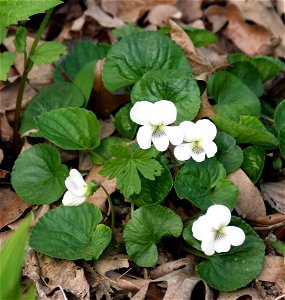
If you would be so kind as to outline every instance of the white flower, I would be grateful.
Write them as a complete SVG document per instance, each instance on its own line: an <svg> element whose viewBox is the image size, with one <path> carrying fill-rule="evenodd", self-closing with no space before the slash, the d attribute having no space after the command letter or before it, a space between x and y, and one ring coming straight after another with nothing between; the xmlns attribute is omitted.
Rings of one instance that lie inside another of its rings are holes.
<svg viewBox="0 0 285 300"><path fill-rule="evenodd" d="M66 179L65 181L65 185L67 189L66 193L65 193L62 201L63 205L68 206L77 206L83 203L87 198L86 194L88 186L87 185L79 171L75 169L71 169L69 175Z"/></svg>
<svg viewBox="0 0 285 300"><path fill-rule="evenodd" d="M240 228L235 226L226 226L230 223L231 217L231 213L229 209L225 206L221 205L213 205L209 207L206 214L198 218L193 224L192 229L193 235L196 239L201 241L201 248L204 253L209 256L214 254L216 251L217 253L228 252L232 246L239 246L244 243L245 237L244 231Z"/></svg>
<svg viewBox="0 0 285 300"><path fill-rule="evenodd" d="M217 134L217 130L215 125L210 121L206 119L198 121L195 123L188 121L183 122L178 126L183 130L184 136L184 140L186 143L176 146L174 150L174 154L177 159L182 161L190 159L191 157L197 162L201 162L205 160L205 154L209 158L214 156L217 151L217 147L213 140Z"/></svg>
<svg viewBox="0 0 285 300"><path fill-rule="evenodd" d="M143 126L139 128L137 135L137 141L141 149L148 149L151 147L151 143L153 143L156 149L160 151L165 151L169 145L169 141L174 145L180 145L183 141L183 132L179 126L166 126L175 122L177 115L177 111L175 106L172 102L165 100L161 100L154 103L146 101L140 101L135 103L130 112L130 116L133 121L138 124Z"/></svg>

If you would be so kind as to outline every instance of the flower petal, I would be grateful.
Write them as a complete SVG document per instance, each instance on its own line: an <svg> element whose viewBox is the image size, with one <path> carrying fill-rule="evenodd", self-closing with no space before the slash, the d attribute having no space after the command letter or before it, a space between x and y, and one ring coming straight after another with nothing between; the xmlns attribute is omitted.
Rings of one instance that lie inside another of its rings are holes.
<svg viewBox="0 0 285 300"><path fill-rule="evenodd" d="M191 155L193 159L197 162L201 162L205 160L205 152L197 153L193 152L191 148L190 147L191 153Z"/></svg>
<svg viewBox="0 0 285 300"><path fill-rule="evenodd" d="M150 125L150 114L153 110L154 104L148 101L139 101L134 104L130 111L130 117L132 121L140 125Z"/></svg>
<svg viewBox="0 0 285 300"><path fill-rule="evenodd" d="M184 143L186 144L181 144L175 147L174 150L174 155L178 160L183 161L187 160L191 158L191 149L189 143Z"/></svg>
<svg viewBox="0 0 285 300"><path fill-rule="evenodd" d="M182 129L183 133L183 137L184 141L189 142L193 141L191 140L196 140L198 138L197 133L195 130L195 124L192 122L188 121L184 121L178 125Z"/></svg>
<svg viewBox="0 0 285 300"><path fill-rule="evenodd" d="M195 124L196 127L196 131L199 132L199 133L204 140L212 141L215 137L217 133L217 129L214 123L206 119L204 119L197 121Z"/></svg>
<svg viewBox="0 0 285 300"><path fill-rule="evenodd" d="M206 215L204 215L200 217L195 221L194 220L192 227L192 231L194 238L201 241L204 239L214 239L215 237L215 233L211 228L208 223Z"/></svg>
<svg viewBox="0 0 285 300"><path fill-rule="evenodd" d="M231 245L236 246L240 246L245 240L245 235L244 231L240 228L235 226L227 226L224 230L225 233L230 242Z"/></svg>
<svg viewBox="0 0 285 300"><path fill-rule="evenodd" d="M148 125L147 125L140 127L137 134L137 141L140 148L145 149L149 149L151 146L152 133L153 133L152 127Z"/></svg>
<svg viewBox="0 0 285 300"><path fill-rule="evenodd" d="M85 202L86 198L87 197L83 196L79 197L71 193L71 192L68 191L64 194L62 202L64 206L77 206Z"/></svg>
<svg viewBox="0 0 285 300"><path fill-rule="evenodd" d="M208 219L209 224L215 229L217 230L228 225L231 219L231 213L229 209L225 206L216 204L218 205L213 205L208 208L206 215Z"/></svg>
<svg viewBox="0 0 285 300"><path fill-rule="evenodd" d="M82 196L85 194L87 187L87 185L82 176L76 169L72 169L70 172L70 175L66 178L65 183L66 188L72 193L77 196Z"/></svg>
<svg viewBox="0 0 285 300"><path fill-rule="evenodd" d="M167 150L167 149L169 145L169 140L166 134L161 134L163 135L157 135L159 136L153 135L152 136L152 141L155 147L158 151L163 151Z"/></svg>
<svg viewBox="0 0 285 300"><path fill-rule="evenodd" d="M202 144L202 146L208 158L209 158L213 157L216 153L217 152L217 148L216 144L212 141L203 141Z"/></svg>
<svg viewBox="0 0 285 300"><path fill-rule="evenodd" d="M228 252L230 249L231 245L230 241L227 236L222 236L224 237L216 238L214 244L214 248L217 253L226 252Z"/></svg>
<svg viewBox="0 0 285 300"><path fill-rule="evenodd" d="M156 102L153 104L152 112L150 115L150 120L152 125L167 125L171 124L176 121L177 114L177 110L175 106L171 101L165 100L161 100Z"/></svg>
<svg viewBox="0 0 285 300"><path fill-rule="evenodd" d="M213 255L215 252L214 246L215 240L213 239L204 239L201 244L201 248L204 253L209 256Z"/></svg>
<svg viewBox="0 0 285 300"><path fill-rule="evenodd" d="M183 133L182 129L178 126L165 126L165 132L168 138L173 145L180 145L183 141Z"/></svg>

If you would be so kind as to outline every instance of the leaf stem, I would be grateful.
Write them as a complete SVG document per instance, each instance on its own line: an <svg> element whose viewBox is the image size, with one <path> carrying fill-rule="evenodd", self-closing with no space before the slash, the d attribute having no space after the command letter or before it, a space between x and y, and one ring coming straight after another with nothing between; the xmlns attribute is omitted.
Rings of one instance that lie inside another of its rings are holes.
<svg viewBox="0 0 285 300"><path fill-rule="evenodd" d="M115 216L114 209L114 206L111 199L110 195L107 190L102 184L103 183L99 183L100 186L103 190L107 196L109 205L111 209L111 230L114 235Z"/></svg>
<svg viewBox="0 0 285 300"><path fill-rule="evenodd" d="M184 247L180 247L180 249L192 254L196 255L197 256L202 258L209 259L209 256L208 256L204 254L200 251L197 250L193 248Z"/></svg>
<svg viewBox="0 0 285 300"><path fill-rule="evenodd" d="M52 14L53 10L53 8L52 8L47 11L45 16L43 20L35 37L34 41L32 45L31 50L28 56L25 60L24 70L20 81L19 86L17 97L16 106L14 117L14 121L13 138L13 149L15 156L19 150L19 146L20 138L18 133L20 120L21 110L21 105L22 103L25 86L27 80L28 74L32 68L33 64L31 57L35 52L42 34L44 31Z"/></svg>

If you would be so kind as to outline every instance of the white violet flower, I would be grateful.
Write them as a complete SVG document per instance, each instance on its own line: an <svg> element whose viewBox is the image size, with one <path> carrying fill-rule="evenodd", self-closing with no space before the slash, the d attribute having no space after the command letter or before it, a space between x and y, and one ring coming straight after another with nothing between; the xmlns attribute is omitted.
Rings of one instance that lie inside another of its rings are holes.
<svg viewBox="0 0 285 300"><path fill-rule="evenodd" d="M180 145L183 141L183 132L179 126L167 126L175 122L177 115L177 111L175 105L171 101L165 100L161 100L154 103L146 101L140 101L135 103L130 112L130 118L136 123L143 126L140 127L137 134L137 141L141 149L148 149L151 147L151 143L153 143L156 149L160 151L166 151L169 145L169 141L174 145Z"/></svg>
<svg viewBox="0 0 285 300"><path fill-rule="evenodd" d="M209 158L214 156L217 151L217 146L213 141L217 133L216 126L210 121L206 119L202 119L195 123L188 121L184 121L178 126L183 130L184 136L183 138L186 143L181 144L175 147L174 154L177 159L182 161L190 159L191 157L197 162L201 162L205 160L205 154Z"/></svg>
<svg viewBox="0 0 285 300"><path fill-rule="evenodd" d="M206 214L200 217L193 223L192 230L193 235L196 239L201 241L201 248L204 253L209 256L214 254L216 251L217 253L228 252L232 246L240 246L245 240L245 235L244 231L240 228L235 226L226 226L230 223L231 217L231 212L226 206L222 205L213 205L209 207Z"/></svg>
<svg viewBox="0 0 285 300"><path fill-rule="evenodd" d="M65 193L62 201L63 205L68 206L77 206L83 203L87 198L86 194L87 192L88 186L79 171L75 169L71 169L69 175L66 179L65 181L65 185L67 189L66 193Z"/></svg>

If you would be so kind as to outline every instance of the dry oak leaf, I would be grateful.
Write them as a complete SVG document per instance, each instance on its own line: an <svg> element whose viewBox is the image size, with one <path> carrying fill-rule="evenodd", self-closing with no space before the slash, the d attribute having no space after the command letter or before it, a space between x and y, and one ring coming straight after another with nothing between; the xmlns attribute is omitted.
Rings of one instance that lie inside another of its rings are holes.
<svg viewBox="0 0 285 300"><path fill-rule="evenodd" d="M238 170L228 175L228 179L238 186L239 192L236 208L237 213L248 220L253 220L257 218L257 217L266 216L266 211L264 202L260 192L254 185L242 169L238 169Z"/></svg>
<svg viewBox="0 0 285 300"><path fill-rule="evenodd" d="M181 18L182 14L180 10L176 7L172 5L166 4L160 4L155 6L149 11L149 12L146 18L151 24L161 27L166 26L170 18L179 19Z"/></svg>
<svg viewBox="0 0 285 300"><path fill-rule="evenodd" d="M94 267L95 269L100 275L105 276L107 272L115 270L122 268L129 268L128 256L127 255L119 254L117 255L110 255L101 257L100 260L99 260L94 263Z"/></svg>
<svg viewBox="0 0 285 300"><path fill-rule="evenodd" d="M101 5L104 10L108 13L124 21L125 22L130 23L130 22L134 23L146 12L156 5L161 4L175 4L178 0L131 0L133 1L125 0L118 0L114 1L106 0L101 0Z"/></svg>
<svg viewBox="0 0 285 300"><path fill-rule="evenodd" d="M41 290L46 296L51 293L60 286L64 291L71 293L80 299L84 299L85 300L90 299L89 292L89 285L85 277L84 272L82 268L78 266L72 261L56 259L46 256L43 254L30 250L26 258L26 262L24 270L24 275L32 279L35 283L37 290Z"/></svg>
<svg viewBox="0 0 285 300"><path fill-rule="evenodd" d="M259 294L257 289L253 288L243 288L245 289L241 289L234 292L226 292L228 293L220 292L220 293L217 299L218 300L237 300L241 298L239 297L250 296L252 300L264 300ZM244 298L247 299L249 298Z"/></svg>
<svg viewBox="0 0 285 300"><path fill-rule="evenodd" d="M279 280L280 279L284 279L285 277L285 262L284 257L278 256L271 256L267 255L264 260L262 272L260 273L256 279L262 281L275 282Z"/></svg>
<svg viewBox="0 0 285 300"><path fill-rule="evenodd" d="M229 3L224 7L217 5L213 5L205 10L205 14L207 17L210 16L217 15L226 17L229 21L227 27L223 30L223 34L232 41L238 48L244 52L249 55L253 55L257 54L259 49L265 45L270 45L272 36L265 27L259 25L253 24L248 24L244 19L241 12L237 6L231 3Z"/></svg>
<svg viewBox="0 0 285 300"><path fill-rule="evenodd" d="M4 188L6 189L0 189L0 229L1 229L5 226L17 220L24 212L30 205L26 202L19 198L19 196L14 192L9 189Z"/></svg>
<svg viewBox="0 0 285 300"><path fill-rule="evenodd" d="M202 18L203 14L201 7L203 0L194 0L196 1L190 0L179 0L176 6L181 10L182 14L182 20L188 23L189 22Z"/></svg>

